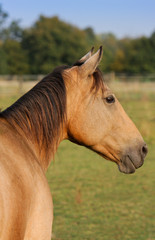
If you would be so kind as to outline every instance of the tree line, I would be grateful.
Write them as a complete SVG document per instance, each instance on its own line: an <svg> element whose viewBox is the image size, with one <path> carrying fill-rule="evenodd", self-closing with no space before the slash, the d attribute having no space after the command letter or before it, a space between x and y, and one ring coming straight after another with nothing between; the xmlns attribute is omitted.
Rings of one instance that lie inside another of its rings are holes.
<svg viewBox="0 0 155 240"><path fill-rule="evenodd" d="M152 33L150 37L143 36L135 39L127 38L119 39L112 33L96 35L91 27L83 30L76 27L59 19L57 16L51 17L40 16L34 24L28 28L22 28L18 20L13 21L8 24L9 16L0 5L0 74L46 74L51 71L56 66L64 64L71 65L94 46L97 48L103 44L104 54L103 60L100 67L102 71L107 72L113 71L119 73L124 73L133 74L138 73L142 74L155 72L155 32Z"/></svg>

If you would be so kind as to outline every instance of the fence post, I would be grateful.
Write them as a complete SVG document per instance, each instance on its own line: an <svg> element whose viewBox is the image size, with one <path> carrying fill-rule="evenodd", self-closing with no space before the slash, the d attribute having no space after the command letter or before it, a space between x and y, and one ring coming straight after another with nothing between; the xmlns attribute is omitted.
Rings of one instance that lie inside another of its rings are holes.
<svg viewBox="0 0 155 240"><path fill-rule="evenodd" d="M110 78L111 82L115 81L115 72L113 72L115 71L111 72L110 76L111 74Z"/></svg>
<svg viewBox="0 0 155 240"><path fill-rule="evenodd" d="M21 75L21 77L20 75L18 79L19 85L18 93L21 95L23 91L23 75Z"/></svg>

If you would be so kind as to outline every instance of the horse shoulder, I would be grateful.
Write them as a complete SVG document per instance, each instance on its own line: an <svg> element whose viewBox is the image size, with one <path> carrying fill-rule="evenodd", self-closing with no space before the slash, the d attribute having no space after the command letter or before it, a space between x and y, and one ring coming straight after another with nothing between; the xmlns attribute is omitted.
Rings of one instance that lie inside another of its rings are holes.
<svg viewBox="0 0 155 240"><path fill-rule="evenodd" d="M10 131L6 132L4 128L0 133L0 227L0 239L4 240L15 239L22 239L26 240L31 239L51 239L51 232L53 213L53 209L52 200L49 187L45 176L37 160L25 142L17 136L13 135Z"/></svg>

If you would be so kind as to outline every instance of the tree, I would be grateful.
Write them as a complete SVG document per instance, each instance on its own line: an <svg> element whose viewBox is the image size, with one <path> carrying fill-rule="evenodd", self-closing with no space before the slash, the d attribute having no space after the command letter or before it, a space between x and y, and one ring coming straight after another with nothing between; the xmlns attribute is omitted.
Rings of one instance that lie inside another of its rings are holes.
<svg viewBox="0 0 155 240"><path fill-rule="evenodd" d="M20 26L20 20L15 20L11 22L8 27L4 28L2 32L2 40L4 41L10 39L18 41L21 41L22 39L23 30L22 29Z"/></svg>
<svg viewBox="0 0 155 240"><path fill-rule="evenodd" d="M151 39L146 37L141 37L139 38L130 40L130 44L126 51L127 52L126 57L126 68L125 70L130 73L149 73L154 72L155 66L154 56L154 52L155 46L154 48L151 44Z"/></svg>
<svg viewBox="0 0 155 240"><path fill-rule="evenodd" d="M0 3L0 28L1 30L5 22L8 17L8 13L6 12L2 9L2 5Z"/></svg>
<svg viewBox="0 0 155 240"><path fill-rule="evenodd" d="M20 20L15 20L11 22L7 22L9 17L6 11L5 12L0 4L0 74L6 74L4 73L15 74L32 73L36 74L41 73L46 74L51 71L56 66L63 64L71 65L75 60L75 62L85 53L90 50L92 46L98 47L103 44L104 54L104 61L101 62L100 68L105 72L113 71L117 72L136 73L153 73L155 70L155 33L154 31L150 37L142 37L134 39L127 38L118 40L113 33L108 33L99 35L96 35L91 27L82 30L61 20L57 17L51 17L40 16L32 27L25 29L20 28Z"/></svg>
<svg viewBox="0 0 155 240"><path fill-rule="evenodd" d="M2 5L0 5L0 73L3 74L7 73L7 66L6 55L3 49L2 38L3 34L3 30L7 17L8 19L8 14L2 9Z"/></svg>
<svg viewBox="0 0 155 240"><path fill-rule="evenodd" d="M20 41L22 37L22 30L20 26L19 25L19 21L17 20L12 21L7 27L6 21L8 18L8 14L3 10L1 4L0 6L0 73L3 74L9 73L10 74L20 74L28 72L28 65L26 62L26 55L24 51L21 47Z"/></svg>
<svg viewBox="0 0 155 240"><path fill-rule="evenodd" d="M7 66L7 70L9 74L24 74L29 73L29 69L26 52L21 48L21 46L20 42L10 39L8 40L6 40L3 45L3 50L5 54Z"/></svg>
<svg viewBox="0 0 155 240"><path fill-rule="evenodd" d="M97 43L97 39L95 34L92 28L90 27L89 27L85 29L84 30L86 34L86 38L89 44L89 45L93 46Z"/></svg>
<svg viewBox="0 0 155 240"><path fill-rule="evenodd" d="M8 72L7 64L6 53L4 51L2 46L0 46L0 74L7 74Z"/></svg>
<svg viewBox="0 0 155 240"><path fill-rule="evenodd" d="M39 19L31 29L26 29L24 32L22 43L23 48L27 50L29 58L29 63L31 67L31 73L46 73L52 70L56 66L62 64L71 64L79 58L83 53L87 51L89 47L87 43L86 36L85 32L73 26L62 21L57 17L48 18L41 15Z"/></svg>
<svg viewBox="0 0 155 240"><path fill-rule="evenodd" d="M107 34L102 34L98 36L98 38L100 42L101 45L103 45L104 62L104 63L102 67L102 70L106 72L113 71L114 71L114 68L113 63L115 59L116 52L118 48L118 41L114 34L110 33L105 33Z"/></svg>
<svg viewBox="0 0 155 240"><path fill-rule="evenodd" d="M8 17L7 11L6 13L2 8L2 5L0 5L0 40L2 41L3 40L5 25L6 21Z"/></svg>

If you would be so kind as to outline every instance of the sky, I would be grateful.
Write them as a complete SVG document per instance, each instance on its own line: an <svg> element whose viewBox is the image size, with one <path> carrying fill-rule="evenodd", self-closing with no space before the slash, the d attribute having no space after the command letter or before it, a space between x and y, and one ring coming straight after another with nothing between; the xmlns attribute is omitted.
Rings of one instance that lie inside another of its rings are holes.
<svg viewBox="0 0 155 240"><path fill-rule="evenodd" d="M44 15L50 17L54 16L58 16L60 19L72 24L82 29L89 27L92 27L96 34L112 32L119 38L126 37L138 37L144 35L149 37L154 30L155 32L155 0L88 0L0 0L3 10L7 11L9 15L11 20L16 19L21 19L21 26L25 27L29 27L38 19L39 15Z"/></svg>

